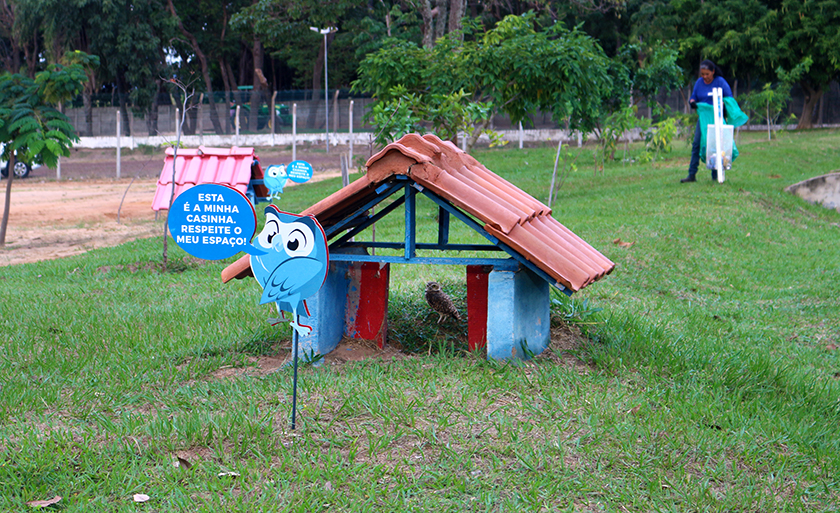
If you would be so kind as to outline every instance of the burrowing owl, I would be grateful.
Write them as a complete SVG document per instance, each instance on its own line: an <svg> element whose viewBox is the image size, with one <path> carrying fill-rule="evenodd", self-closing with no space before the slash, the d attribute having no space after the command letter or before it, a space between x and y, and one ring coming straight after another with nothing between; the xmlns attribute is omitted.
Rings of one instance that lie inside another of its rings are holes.
<svg viewBox="0 0 840 513"><path fill-rule="evenodd" d="M457 320L461 319L459 314L454 304L447 294L443 292L439 283L433 281L426 284L425 293L425 298L427 302L440 316L437 322L439 323L443 320L445 316L449 316L453 317Z"/></svg>

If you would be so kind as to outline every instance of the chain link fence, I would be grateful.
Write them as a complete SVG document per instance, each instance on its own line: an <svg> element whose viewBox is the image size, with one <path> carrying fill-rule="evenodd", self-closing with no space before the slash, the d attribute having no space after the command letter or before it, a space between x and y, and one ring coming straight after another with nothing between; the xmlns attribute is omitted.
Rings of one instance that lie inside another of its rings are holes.
<svg viewBox="0 0 840 513"><path fill-rule="evenodd" d="M302 90L255 93L249 90L215 93L212 103L205 94L189 97L183 135L283 134L293 132L292 123L296 122L295 131L300 134L325 132L329 122L329 132L334 133L349 132L351 117L354 132L371 132L374 128L364 119L374 101L371 97L354 96L347 90L329 90L325 96L324 91ZM160 94L154 105L143 112L115 94L92 96L90 108L86 109L81 97L65 107L65 112L79 135L85 137L115 137L119 123L121 136L149 137L160 136L171 137L175 135L184 99L174 94ZM816 126L840 126L840 84L832 82L817 105L813 118ZM663 92L655 99L675 112L688 112L687 100L691 89ZM523 123L525 129L563 129L552 119L550 113L537 113ZM806 100L803 91L795 86L786 110L779 119L786 120L792 114L799 116ZM515 130L519 128L505 115L496 115L492 127L497 130ZM650 110L642 102L639 112L639 116L650 116ZM766 129L758 120L744 128Z"/></svg>

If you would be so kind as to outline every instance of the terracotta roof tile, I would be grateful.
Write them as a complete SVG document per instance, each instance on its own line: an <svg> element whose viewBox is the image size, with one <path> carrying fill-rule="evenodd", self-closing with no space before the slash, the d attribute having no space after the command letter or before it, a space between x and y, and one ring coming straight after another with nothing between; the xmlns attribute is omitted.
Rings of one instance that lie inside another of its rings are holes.
<svg viewBox="0 0 840 513"><path fill-rule="evenodd" d="M424 135L410 134L385 147L367 161L367 175L309 208L303 213L314 215L325 228L335 224L376 196L375 188L394 175L405 175L480 221L486 230L565 287L577 291L612 271L615 264L552 217L550 208L491 171L448 141L443 141L431 134ZM223 281L251 275L247 254L226 268L222 274Z"/></svg>

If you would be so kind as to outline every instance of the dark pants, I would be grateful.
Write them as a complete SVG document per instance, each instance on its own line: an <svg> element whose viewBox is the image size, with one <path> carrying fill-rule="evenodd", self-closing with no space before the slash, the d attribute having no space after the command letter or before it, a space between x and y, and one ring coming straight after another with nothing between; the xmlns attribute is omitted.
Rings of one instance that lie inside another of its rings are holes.
<svg viewBox="0 0 840 513"><path fill-rule="evenodd" d="M692 145L691 158L688 171L688 176L692 178L697 174L700 159L701 131L699 118L694 131L694 139Z"/></svg>
<svg viewBox="0 0 840 513"><path fill-rule="evenodd" d="M691 158L688 171L688 177L694 178L698 170L700 159L701 142L702 134L699 118L694 131L694 139L692 145L692 149ZM716 169L712 169L711 174L713 180L717 180L717 176Z"/></svg>

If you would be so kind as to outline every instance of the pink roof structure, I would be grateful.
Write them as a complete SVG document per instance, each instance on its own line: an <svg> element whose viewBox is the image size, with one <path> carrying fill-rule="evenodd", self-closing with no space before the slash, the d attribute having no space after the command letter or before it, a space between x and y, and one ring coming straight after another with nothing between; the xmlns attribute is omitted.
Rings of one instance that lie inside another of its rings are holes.
<svg viewBox="0 0 840 513"><path fill-rule="evenodd" d="M247 147L214 148L201 146L196 149L179 149L175 169L175 197L197 184L210 183L227 185L245 194L251 178L263 178L262 169L257 165L252 174L252 166L257 159L254 148ZM168 209L173 185L172 174L173 169L174 149L168 146L163 168L157 183L157 188L151 208L156 211ZM258 191L261 196L267 195L267 189L264 194Z"/></svg>

